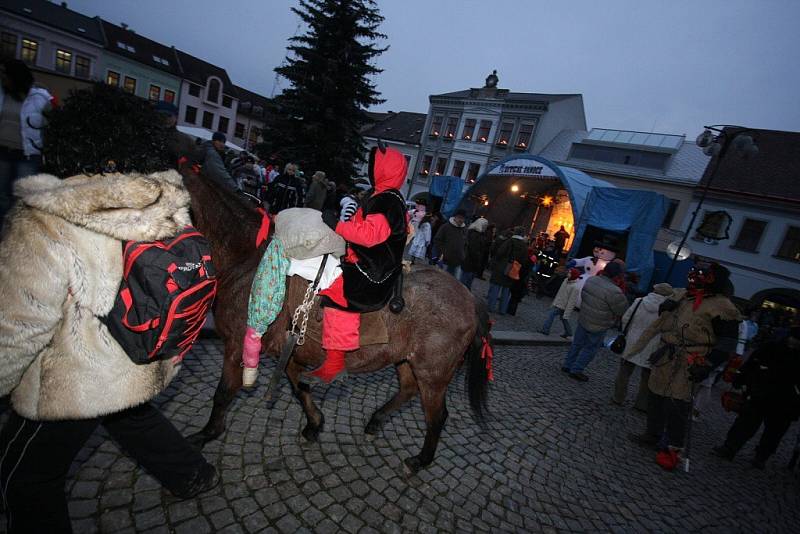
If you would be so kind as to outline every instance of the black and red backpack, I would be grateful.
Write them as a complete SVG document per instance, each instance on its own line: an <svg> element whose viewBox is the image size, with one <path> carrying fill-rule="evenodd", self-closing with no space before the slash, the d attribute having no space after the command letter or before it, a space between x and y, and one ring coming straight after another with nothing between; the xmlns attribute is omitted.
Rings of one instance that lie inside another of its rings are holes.
<svg viewBox="0 0 800 534"><path fill-rule="evenodd" d="M140 242L128 241L123 247L123 277L113 308L104 321L112 335L133 361L138 364L184 356L198 337L216 293L217 282L209 244L205 237L193 227L188 226L178 234L164 241Z"/></svg>

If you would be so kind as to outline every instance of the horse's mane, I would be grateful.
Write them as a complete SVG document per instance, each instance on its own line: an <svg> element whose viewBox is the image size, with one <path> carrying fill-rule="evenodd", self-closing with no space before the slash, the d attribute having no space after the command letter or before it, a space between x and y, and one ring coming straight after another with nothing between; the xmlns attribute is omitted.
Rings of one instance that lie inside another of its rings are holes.
<svg viewBox="0 0 800 534"><path fill-rule="evenodd" d="M255 252L256 237L262 221L262 216L249 201L235 192L218 185L204 175L196 175L187 171L182 172L185 185L191 196L192 217L194 225L208 238L216 255L215 262L220 261L220 267L240 261Z"/></svg>

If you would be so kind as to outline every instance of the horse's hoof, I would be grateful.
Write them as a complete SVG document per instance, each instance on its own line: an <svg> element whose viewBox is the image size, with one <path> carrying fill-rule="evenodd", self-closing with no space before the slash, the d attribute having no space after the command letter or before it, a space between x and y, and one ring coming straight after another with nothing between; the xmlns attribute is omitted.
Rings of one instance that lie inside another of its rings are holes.
<svg viewBox="0 0 800 534"><path fill-rule="evenodd" d="M216 438L215 436L211 436L202 431L185 437L189 444L198 449L202 450L205 445L206 444Z"/></svg>
<svg viewBox="0 0 800 534"><path fill-rule="evenodd" d="M408 478L414 475L423 467L418 457L411 457L404 460L403 464L403 468L404 476Z"/></svg>
<svg viewBox="0 0 800 534"><path fill-rule="evenodd" d="M305 440L309 442L314 443L318 442L319 438L319 434L323 426L313 426L309 423L303 430L301 434Z"/></svg>

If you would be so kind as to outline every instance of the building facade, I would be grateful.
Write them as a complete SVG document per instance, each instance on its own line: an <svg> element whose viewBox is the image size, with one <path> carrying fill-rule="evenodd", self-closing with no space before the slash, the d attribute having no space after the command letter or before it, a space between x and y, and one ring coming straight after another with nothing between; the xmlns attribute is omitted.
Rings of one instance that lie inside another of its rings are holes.
<svg viewBox="0 0 800 534"><path fill-rule="evenodd" d="M175 50L183 77L180 92L179 124L194 127L198 127L211 132L223 132L230 140L234 135L234 130L237 119L238 94L225 69L207 62L180 50Z"/></svg>
<svg viewBox="0 0 800 534"><path fill-rule="evenodd" d="M252 151L256 145L263 140L262 135L266 114L268 111L269 100L265 97L241 87L235 86L239 99L236 115L236 119L233 130L232 142L246 150Z"/></svg>
<svg viewBox="0 0 800 534"><path fill-rule="evenodd" d="M487 77L484 87L430 96L430 104L422 134L420 153L406 194L410 197L427 190L432 176L443 175L460 177L468 187L487 167L513 154L536 154L564 129L586 129L586 124L582 96L578 94L557 95L513 92L497 87L498 78L495 71Z"/></svg>
<svg viewBox="0 0 800 534"><path fill-rule="evenodd" d="M410 186L418 160L420 152L422 132L426 121L426 115L422 113L406 112L390 112L384 114L362 132L364 138L367 156L373 147L377 146L379 140L402 153L406 160L408 167L406 178L406 187ZM368 174L368 164L366 160L360 171L360 175L366 178Z"/></svg>

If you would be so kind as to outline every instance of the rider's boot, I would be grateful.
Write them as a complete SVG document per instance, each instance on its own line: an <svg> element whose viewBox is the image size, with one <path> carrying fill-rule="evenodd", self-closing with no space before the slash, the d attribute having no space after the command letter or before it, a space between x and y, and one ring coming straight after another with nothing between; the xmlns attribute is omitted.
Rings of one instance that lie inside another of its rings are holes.
<svg viewBox="0 0 800 534"><path fill-rule="evenodd" d="M322 365L316 369L305 373L304 376L312 380L321 381L327 384L331 383L335 379L339 377L343 377L345 368L345 351L333 349L326 349L327 357Z"/></svg>

